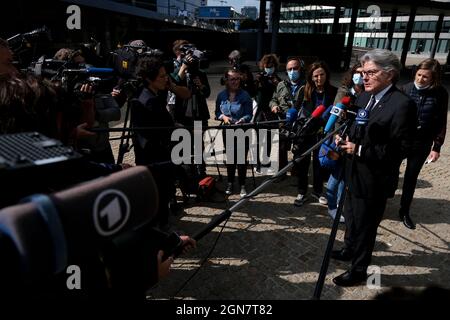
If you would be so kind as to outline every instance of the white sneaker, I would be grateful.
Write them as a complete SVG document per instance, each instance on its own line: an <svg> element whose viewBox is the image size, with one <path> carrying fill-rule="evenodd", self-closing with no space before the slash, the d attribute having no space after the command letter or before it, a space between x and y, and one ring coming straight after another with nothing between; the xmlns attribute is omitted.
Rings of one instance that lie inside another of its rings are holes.
<svg viewBox="0 0 450 320"><path fill-rule="evenodd" d="M230 195L232 194L233 190L233 185L232 183L228 183L227 186L226 191L225 189L225 194Z"/></svg>
<svg viewBox="0 0 450 320"><path fill-rule="evenodd" d="M337 212L337 209L328 209L328 213L333 220L334 220ZM342 223L345 223L345 219L344 216L341 215L340 217L340 221L338 222Z"/></svg>
<svg viewBox="0 0 450 320"><path fill-rule="evenodd" d="M240 194L241 198L246 196L247 194L247 192L245 186L241 186Z"/></svg>
<svg viewBox="0 0 450 320"><path fill-rule="evenodd" d="M317 199L319 203L323 205L327 205L328 203L328 202L327 198L322 195L320 195L316 193L312 193L312 196Z"/></svg>
<svg viewBox="0 0 450 320"><path fill-rule="evenodd" d="M305 203L307 199L306 195L300 194L298 194L297 197L294 202L294 205L299 207L303 205Z"/></svg>

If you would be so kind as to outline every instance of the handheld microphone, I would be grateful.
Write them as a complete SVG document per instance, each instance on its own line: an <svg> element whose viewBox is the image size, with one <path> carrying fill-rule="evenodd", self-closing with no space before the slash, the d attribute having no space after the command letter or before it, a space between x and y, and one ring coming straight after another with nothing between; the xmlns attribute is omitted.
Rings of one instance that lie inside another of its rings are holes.
<svg viewBox="0 0 450 320"><path fill-rule="evenodd" d="M323 105L319 105L312 113L310 118L305 122L304 123L297 132L298 137L299 136L303 134L309 130L312 125L312 124L316 123L316 119L320 118L325 111L326 109L327 108Z"/></svg>
<svg viewBox="0 0 450 320"><path fill-rule="evenodd" d="M360 108L357 113L357 117L355 118L356 124L356 141L359 143L362 139L364 135L365 131L365 128L369 120L369 112L363 108Z"/></svg>
<svg viewBox="0 0 450 320"><path fill-rule="evenodd" d="M331 131L334 127L337 120L342 117L343 113L345 112L345 110L350 103L350 97L347 96L342 98L341 102L336 104L337 105L333 107L330 112L331 114L326 125L323 132L327 133Z"/></svg>
<svg viewBox="0 0 450 320"><path fill-rule="evenodd" d="M298 110L292 107L286 112L286 123L288 126L292 126L297 119L298 115Z"/></svg>
<svg viewBox="0 0 450 320"><path fill-rule="evenodd" d="M362 108L358 110L357 115L355 120L357 125L360 126L364 126L368 123L369 119L369 113L363 108Z"/></svg>

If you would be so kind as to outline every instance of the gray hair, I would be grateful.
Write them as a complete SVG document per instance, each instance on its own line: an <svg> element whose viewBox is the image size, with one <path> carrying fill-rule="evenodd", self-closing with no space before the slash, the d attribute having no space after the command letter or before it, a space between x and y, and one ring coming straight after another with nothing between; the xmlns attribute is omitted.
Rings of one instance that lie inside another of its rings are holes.
<svg viewBox="0 0 450 320"><path fill-rule="evenodd" d="M374 62L377 65L383 70L387 72L392 72L393 76L392 83L396 83L400 76L401 64L398 58L395 54L388 50L382 49L375 49L365 53L360 59L361 64L364 65L365 62L370 61Z"/></svg>

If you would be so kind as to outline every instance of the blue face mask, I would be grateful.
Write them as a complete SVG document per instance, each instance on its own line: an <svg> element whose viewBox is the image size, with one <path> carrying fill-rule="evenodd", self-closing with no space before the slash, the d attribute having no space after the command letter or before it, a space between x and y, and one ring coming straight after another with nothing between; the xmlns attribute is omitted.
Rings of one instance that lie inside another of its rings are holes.
<svg viewBox="0 0 450 320"><path fill-rule="evenodd" d="M299 81L300 76L300 72L297 70L292 70L287 72L288 74L288 76L291 81L296 82L298 79Z"/></svg>
<svg viewBox="0 0 450 320"><path fill-rule="evenodd" d="M264 68L264 72L268 75L272 75L274 73L275 69L276 68L273 67L269 68Z"/></svg>
<svg viewBox="0 0 450 320"><path fill-rule="evenodd" d="M353 74L352 80L355 85L362 85L363 83L363 78L360 73L357 73Z"/></svg>

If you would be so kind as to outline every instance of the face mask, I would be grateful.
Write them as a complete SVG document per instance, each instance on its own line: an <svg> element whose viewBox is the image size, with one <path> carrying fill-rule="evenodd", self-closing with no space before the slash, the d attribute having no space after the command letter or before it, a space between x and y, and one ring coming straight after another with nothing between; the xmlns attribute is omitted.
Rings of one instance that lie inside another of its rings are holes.
<svg viewBox="0 0 450 320"><path fill-rule="evenodd" d="M430 86L431 85L423 86L421 85L416 83L415 81L414 84L417 90L424 90L429 88Z"/></svg>
<svg viewBox="0 0 450 320"><path fill-rule="evenodd" d="M357 73L353 74L352 80L355 85L362 85L363 83L363 78L360 73Z"/></svg>
<svg viewBox="0 0 450 320"><path fill-rule="evenodd" d="M295 82L300 78L300 74L298 70L292 70L287 72L288 74L288 76L291 81Z"/></svg>
<svg viewBox="0 0 450 320"><path fill-rule="evenodd" d="M276 68L273 67L269 68L264 68L265 73L268 75L272 75L274 73L275 69Z"/></svg>

